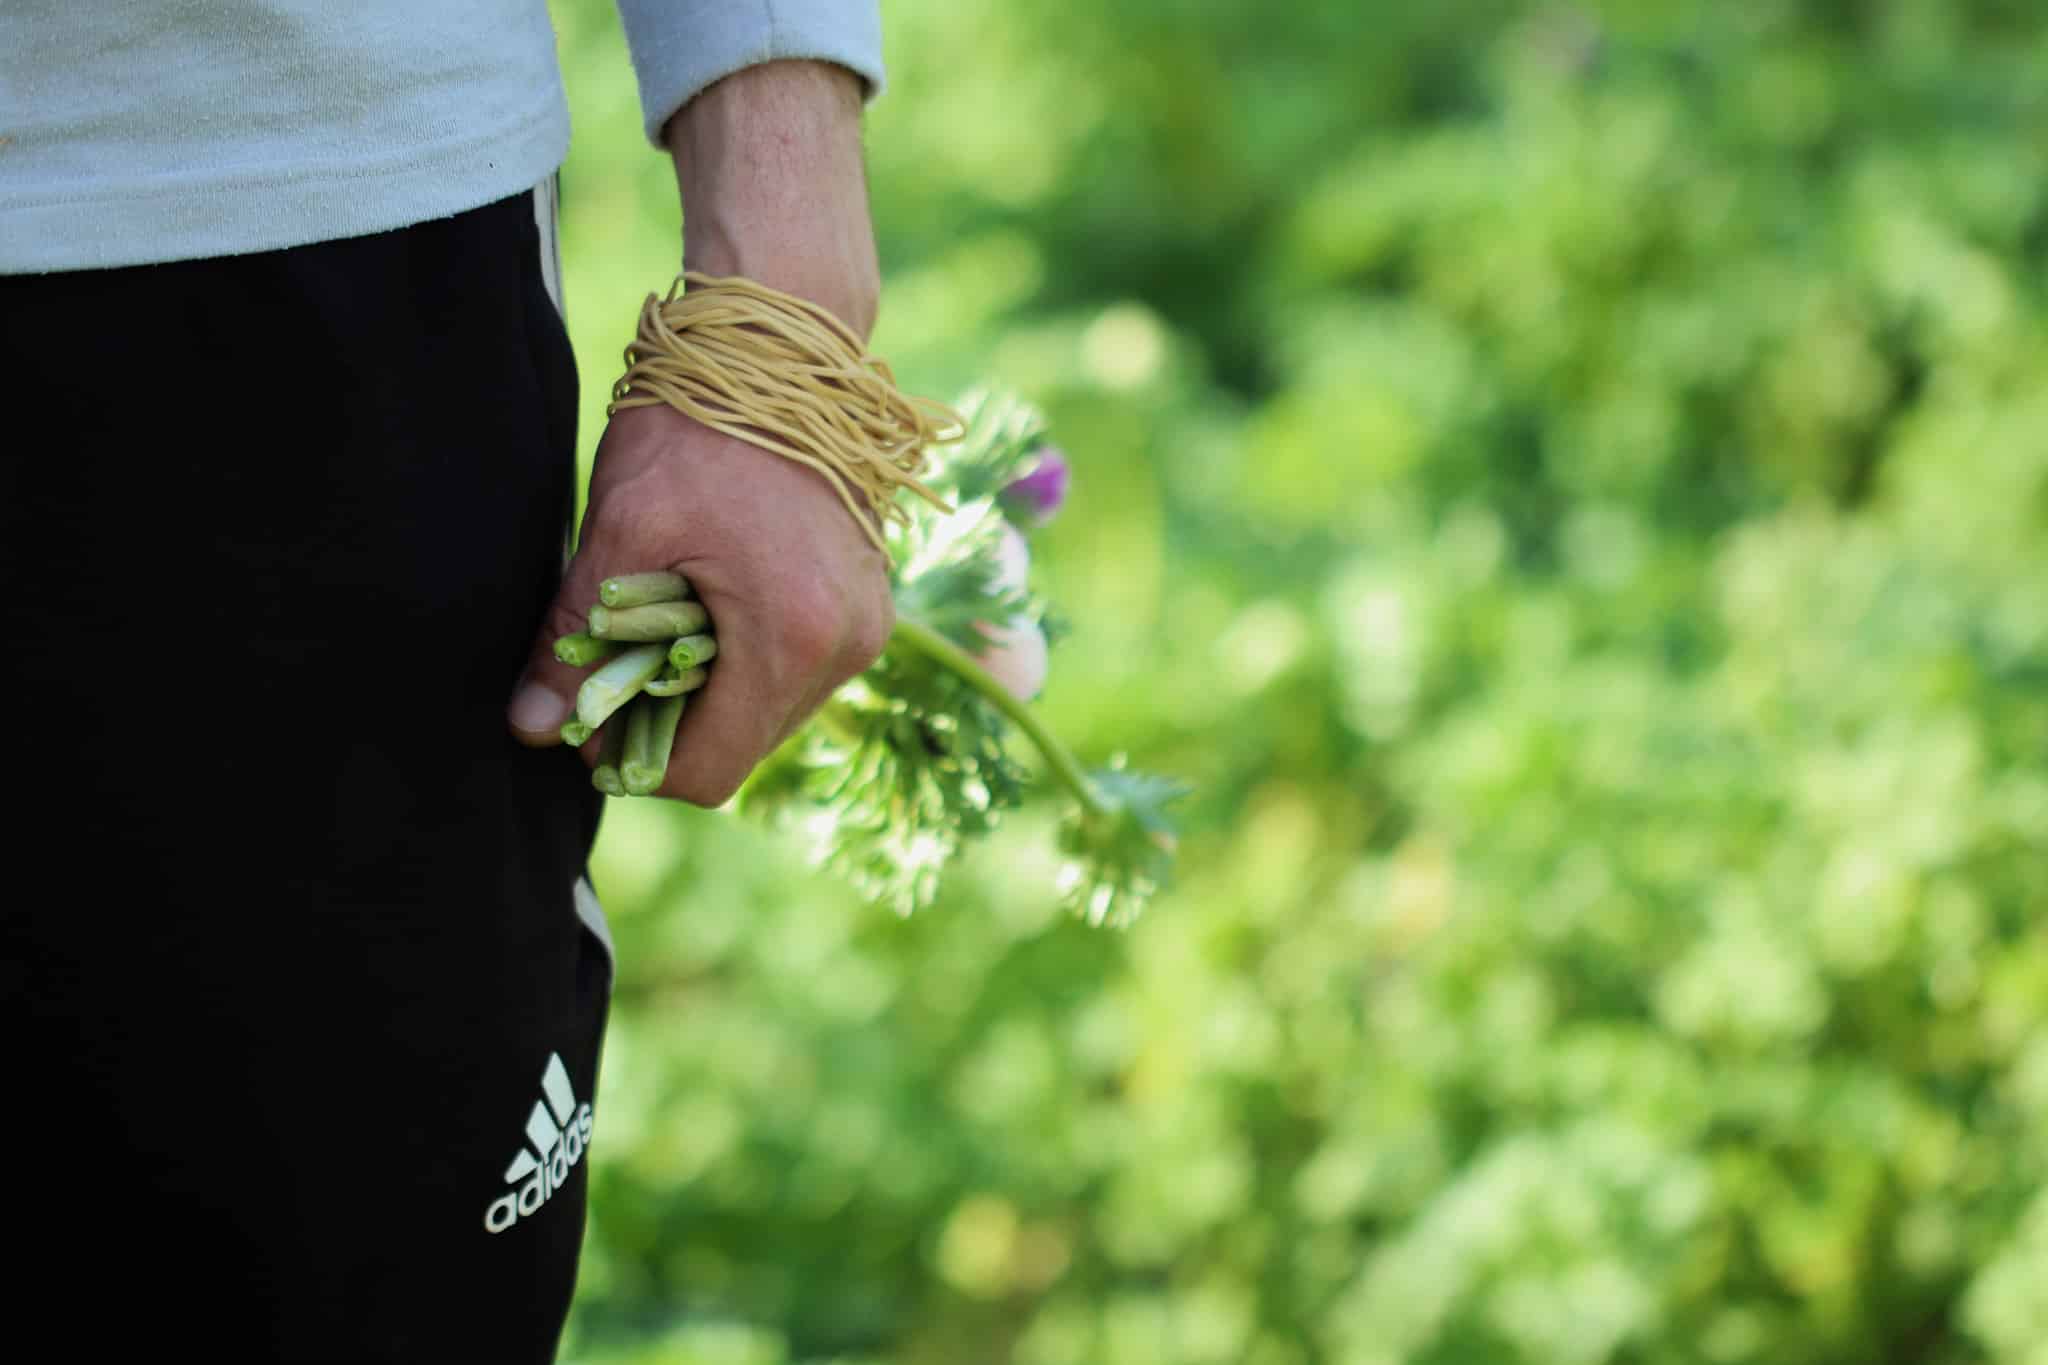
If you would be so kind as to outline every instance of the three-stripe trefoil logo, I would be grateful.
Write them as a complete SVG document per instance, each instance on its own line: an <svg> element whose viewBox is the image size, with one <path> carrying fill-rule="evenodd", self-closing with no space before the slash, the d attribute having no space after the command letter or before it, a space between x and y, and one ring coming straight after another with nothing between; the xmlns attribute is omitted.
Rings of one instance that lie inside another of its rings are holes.
<svg viewBox="0 0 2048 1365"><path fill-rule="evenodd" d="M541 1100L534 1103L526 1122L525 1134L528 1146L521 1146L502 1176L508 1185L516 1186L490 1203L484 1214L484 1226L490 1233L501 1233L514 1226L520 1218L536 1213L568 1179L569 1173L588 1148L593 1124L592 1106L576 1102L569 1076L559 1054L551 1054L541 1081Z"/></svg>

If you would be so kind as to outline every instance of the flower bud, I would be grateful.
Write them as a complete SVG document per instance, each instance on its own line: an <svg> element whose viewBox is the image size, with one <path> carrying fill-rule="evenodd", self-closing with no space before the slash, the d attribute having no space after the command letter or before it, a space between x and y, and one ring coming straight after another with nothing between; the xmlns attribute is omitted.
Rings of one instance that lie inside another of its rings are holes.
<svg viewBox="0 0 2048 1365"><path fill-rule="evenodd" d="M1055 446L1041 447L1029 472L1008 484L997 497L1005 515L1016 524L1028 528L1043 526L1057 513L1067 496L1070 479L1070 467L1064 452Z"/></svg>
<svg viewBox="0 0 2048 1365"><path fill-rule="evenodd" d="M973 657L1008 691L1020 701L1032 701L1042 691L1048 669L1048 650L1044 634L1038 625L1028 617L1019 616L1004 624L977 623L976 628L989 643Z"/></svg>
<svg viewBox="0 0 2048 1365"><path fill-rule="evenodd" d="M1028 544L1023 535L1015 526L1005 521L1000 530L995 553L996 567L993 584L997 593L1021 593L1027 590L1030 555Z"/></svg>

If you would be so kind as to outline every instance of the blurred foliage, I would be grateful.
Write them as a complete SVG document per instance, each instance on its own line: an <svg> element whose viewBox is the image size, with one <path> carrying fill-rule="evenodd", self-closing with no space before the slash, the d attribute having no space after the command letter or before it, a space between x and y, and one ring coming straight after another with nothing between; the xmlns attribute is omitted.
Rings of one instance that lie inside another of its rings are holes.
<svg viewBox="0 0 2048 1365"><path fill-rule="evenodd" d="M1193 779L1179 886L1127 935L1089 930L1050 903L1046 813L1026 808L929 909L900 920L804 868L793 847L726 814L614 803L593 870L622 949L617 1005L598 1106L593 1219L568 1356L587 1365L1161 1365L2048 1362L2048 135L2048 13L2022 0L1617 0L1603 5L889 0L891 90L870 110L868 156L888 284L877 345L913 387L942 396L994 379L1043 403L1075 465L1075 496L1038 547L1047 587L1073 620L1043 705L1077 747ZM677 265L673 183L639 134L633 86L608 5L557 5L578 141L564 184L569 287L592 440L634 305Z"/></svg>

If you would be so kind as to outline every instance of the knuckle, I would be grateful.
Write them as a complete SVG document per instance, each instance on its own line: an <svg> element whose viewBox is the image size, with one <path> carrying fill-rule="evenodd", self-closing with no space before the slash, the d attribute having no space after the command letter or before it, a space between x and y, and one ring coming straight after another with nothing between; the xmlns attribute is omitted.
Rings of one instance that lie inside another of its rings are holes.
<svg viewBox="0 0 2048 1365"><path fill-rule="evenodd" d="M787 650L799 663L812 668L822 666L835 657L845 637L847 624L843 608L820 584L810 583L789 593L783 604L781 631Z"/></svg>
<svg viewBox="0 0 2048 1365"><path fill-rule="evenodd" d="M849 636L846 656L842 661L850 673L857 673L867 668L878 658L886 646L893 626L893 608L886 595L879 607L860 613Z"/></svg>

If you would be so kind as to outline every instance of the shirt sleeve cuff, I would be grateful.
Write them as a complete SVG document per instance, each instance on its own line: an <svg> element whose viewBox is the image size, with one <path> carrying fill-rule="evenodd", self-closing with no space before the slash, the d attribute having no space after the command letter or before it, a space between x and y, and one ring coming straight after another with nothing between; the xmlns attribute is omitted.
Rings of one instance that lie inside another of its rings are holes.
<svg viewBox="0 0 2048 1365"><path fill-rule="evenodd" d="M647 138L660 148L663 126L685 103L710 84L748 66L779 59L823 60L849 68L863 80L865 100L876 98L884 88L879 0L621 0L617 0L639 87Z"/></svg>

